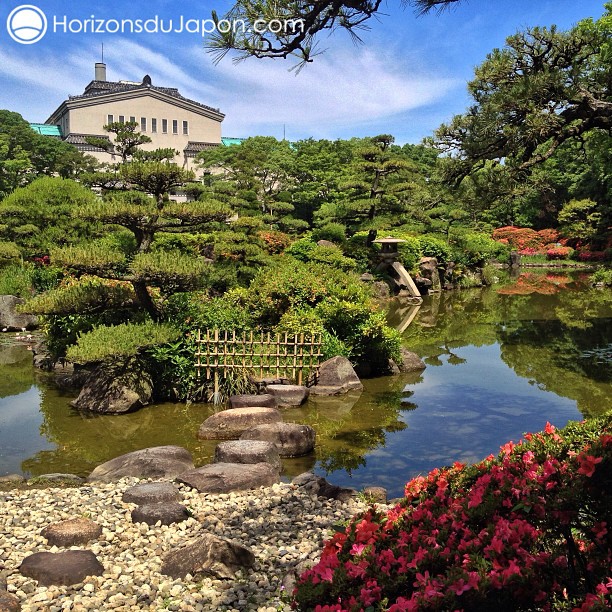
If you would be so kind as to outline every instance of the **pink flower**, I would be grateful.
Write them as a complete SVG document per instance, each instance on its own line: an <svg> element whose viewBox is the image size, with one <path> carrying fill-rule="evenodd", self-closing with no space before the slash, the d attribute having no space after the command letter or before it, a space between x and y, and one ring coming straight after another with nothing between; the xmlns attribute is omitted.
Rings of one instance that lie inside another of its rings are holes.
<svg viewBox="0 0 612 612"><path fill-rule="evenodd" d="M595 467L598 463L602 462L603 458L601 457L595 457L591 455L585 455L587 456L580 455L578 459L580 463L580 466L577 472L583 474L588 477L592 477L595 471Z"/></svg>

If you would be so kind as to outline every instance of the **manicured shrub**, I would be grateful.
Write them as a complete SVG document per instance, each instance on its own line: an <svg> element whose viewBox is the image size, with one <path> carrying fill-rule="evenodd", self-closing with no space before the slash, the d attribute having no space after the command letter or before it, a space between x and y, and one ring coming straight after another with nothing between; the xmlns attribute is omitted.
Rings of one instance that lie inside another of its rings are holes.
<svg viewBox="0 0 612 612"><path fill-rule="evenodd" d="M606 257L605 251L592 251L582 249L577 255L577 260L584 262L598 262L605 261Z"/></svg>
<svg viewBox="0 0 612 612"><path fill-rule="evenodd" d="M537 232L530 228L523 228L512 226L505 226L494 230L492 236L494 240L498 241L502 239L506 240L512 249L517 250L528 248L533 248L540 249L545 243L543 237Z"/></svg>
<svg viewBox="0 0 612 612"><path fill-rule="evenodd" d="M443 239L428 235L422 235L418 238L421 249L421 255L424 257L435 257L440 265L443 265L452 259L450 246Z"/></svg>
<svg viewBox="0 0 612 612"><path fill-rule="evenodd" d="M320 240L327 240L335 243L339 245L343 244L346 240L346 228L343 224L331 222L317 228L312 231L312 239L316 242Z"/></svg>
<svg viewBox="0 0 612 612"><path fill-rule="evenodd" d="M562 260L569 259L573 253L573 248L561 246L546 250L546 258L549 260Z"/></svg>
<svg viewBox="0 0 612 612"><path fill-rule="evenodd" d="M303 612L385 610L391 612L465 610L476 611L497 610L501 612L546 610L603 611L612 607L612 532L612 412L603 417L580 423L572 423L560 432L548 423L542 433L526 434L524 442L505 444L497 457L491 456L470 467L457 463L411 480L405 487L405 498L388 512L373 508L354 517L348 525L325 543L320 561L301 576L294 592L293 607Z"/></svg>
<svg viewBox="0 0 612 612"><path fill-rule="evenodd" d="M453 238L456 260L470 267L482 267L489 261L494 259L503 262L508 261L510 256L510 250L509 246L499 242L482 233L467 232L455 234Z"/></svg>

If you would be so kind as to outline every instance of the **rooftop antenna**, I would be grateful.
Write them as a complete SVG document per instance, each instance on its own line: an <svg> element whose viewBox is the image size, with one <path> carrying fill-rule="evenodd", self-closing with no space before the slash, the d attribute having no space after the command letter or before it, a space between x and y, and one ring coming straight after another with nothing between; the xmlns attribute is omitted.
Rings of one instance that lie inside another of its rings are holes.
<svg viewBox="0 0 612 612"><path fill-rule="evenodd" d="M286 124L283 124L283 141L286 140Z"/></svg>

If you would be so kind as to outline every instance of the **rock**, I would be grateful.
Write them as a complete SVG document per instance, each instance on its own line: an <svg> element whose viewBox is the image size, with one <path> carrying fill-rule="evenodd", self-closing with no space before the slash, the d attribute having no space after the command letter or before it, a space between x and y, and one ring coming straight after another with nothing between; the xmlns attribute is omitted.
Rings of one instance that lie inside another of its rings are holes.
<svg viewBox="0 0 612 612"><path fill-rule="evenodd" d="M122 501L129 503L134 503L138 505L146 505L164 502L176 502L182 500L182 495L176 486L169 482L156 482L152 483L147 483L134 486L125 490L122 497Z"/></svg>
<svg viewBox="0 0 612 612"><path fill-rule="evenodd" d="M83 545L92 540L98 539L102 533L102 527L93 521L83 518L75 518L51 524L46 527L41 531L41 535L48 540L50 546L67 547Z"/></svg>
<svg viewBox="0 0 612 612"><path fill-rule="evenodd" d="M193 542L177 550L173 550L165 555L162 561L161 573L176 579L183 578L188 574L195 576L199 574L206 574L221 579L229 579L234 578L238 570L251 568L255 562L255 556L250 550L229 539L219 537L206 533Z"/></svg>
<svg viewBox="0 0 612 612"><path fill-rule="evenodd" d="M333 247L338 248L338 245L331 241L323 239L322 239L317 242L318 247L319 246L324 247Z"/></svg>
<svg viewBox="0 0 612 612"><path fill-rule="evenodd" d="M261 394L259 395L238 395L230 396L228 401L230 408L263 407L276 408L276 401L273 395L267 394Z"/></svg>
<svg viewBox="0 0 612 612"><path fill-rule="evenodd" d="M241 440L257 440L270 442L275 445L281 457L296 457L306 455L314 450L316 435L315 430L310 426L291 423L285 423L281 422L271 424L259 425L249 429L242 434Z"/></svg>
<svg viewBox="0 0 612 612"><path fill-rule="evenodd" d="M87 480L92 481L110 482L129 476L141 478L174 478L183 472L194 468L193 460L190 452L180 446L158 446L135 451L122 455L102 464L93 470Z"/></svg>
<svg viewBox="0 0 612 612"><path fill-rule="evenodd" d="M103 574L104 568L92 551L83 550L70 550L58 553L42 552L35 553L25 558L21 564L19 570L22 575L38 581L39 585L47 586L56 585L72 585L80 583L88 576L99 576Z"/></svg>
<svg viewBox="0 0 612 612"><path fill-rule="evenodd" d="M201 424L197 436L200 439L237 439L246 430L256 425L283 421L279 411L273 408L261 407L247 407L245 408L234 408L222 411L212 415Z"/></svg>
<svg viewBox="0 0 612 612"><path fill-rule="evenodd" d="M76 475L72 474L56 473L49 473L51 474L46 474L32 478L29 482L34 483L38 482L64 484L69 484L78 485L84 483L85 479Z"/></svg>
<svg viewBox="0 0 612 612"><path fill-rule="evenodd" d="M390 375L397 375L401 373L401 371L399 367L393 359L389 359L388 362L388 366L387 370Z"/></svg>
<svg viewBox="0 0 612 612"><path fill-rule="evenodd" d="M143 522L149 525L155 525L158 521L163 525L169 525L187 520L190 516L188 509L183 505L177 502L162 502L147 504L137 507L132 511L131 516L133 522Z"/></svg>
<svg viewBox="0 0 612 612"><path fill-rule="evenodd" d="M318 477L312 473L307 472L298 476L292 480L292 484L298 486L310 494L331 499L335 499L341 501L347 501L356 496L358 491L348 488L344 488L331 484L322 477Z"/></svg>
<svg viewBox="0 0 612 612"><path fill-rule="evenodd" d="M351 363L346 357L340 356L336 356L320 364L318 373L317 384L310 388L310 393L314 395L336 395L347 392L350 390L363 390L363 386Z"/></svg>
<svg viewBox="0 0 612 612"><path fill-rule="evenodd" d="M0 612L19 612L21 609L20 600L16 596L5 591L0 591Z"/></svg>
<svg viewBox="0 0 612 612"><path fill-rule="evenodd" d="M412 352L405 348L401 348L400 351L402 358L402 363L399 367L400 371L405 373L408 372L413 372L420 371L426 368L426 365L416 353Z"/></svg>
<svg viewBox="0 0 612 612"><path fill-rule="evenodd" d="M375 298L380 299L388 299L391 295L391 291L389 286L386 282L382 281L376 281L372 283L372 290Z"/></svg>
<svg viewBox="0 0 612 612"><path fill-rule="evenodd" d="M302 405L307 399L309 395L309 390L307 387L298 385L280 385L275 384L266 386L267 393L273 395L279 407L296 406Z"/></svg>
<svg viewBox="0 0 612 612"><path fill-rule="evenodd" d="M216 446L214 460L215 463L240 463L245 464L268 463L280 471L281 467L281 463L278 449L272 442L246 439L223 442Z"/></svg>
<svg viewBox="0 0 612 612"><path fill-rule="evenodd" d="M14 483L17 484L25 482L26 478L21 475L17 474L8 474L10 475L0 476L0 484L10 483Z"/></svg>
<svg viewBox="0 0 612 612"><path fill-rule="evenodd" d="M15 308L20 304L26 303L24 299L10 295L0 295L0 329L7 328L7 331L22 331L24 328L29 330L38 327L38 320L36 316L27 314L18 313Z"/></svg>
<svg viewBox="0 0 612 612"><path fill-rule="evenodd" d="M360 280L364 282L372 282L376 279L375 278L371 273L365 273L360 276Z"/></svg>
<svg viewBox="0 0 612 612"><path fill-rule="evenodd" d="M152 399L153 385L151 377L146 371L141 370L137 372L130 370L119 375L99 367L90 374L79 395L71 404L76 409L105 414L120 414L132 411L150 403Z"/></svg>
<svg viewBox="0 0 612 612"><path fill-rule="evenodd" d="M387 491L385 488L376 486L371 486L364 488L363 493L369 503L387 504Z"/></svg>
<svg viewBox="0 0 612 612"><path fill-rule="evenodd" d="M186 484L202 493L223 493L253 489L262 486L270 486L280 481L278 470L267 463L246 464L228 463L213 463L184 473L177 477L178 482Z"/></svg>
<svg viewBox="0 0 612 612"><path fill-rule="evenodd" d="M418 276L414 278L414 282L421 295L427 295L431 288L433 284L431 280L423 277Z"/></svg>
<svg viewBox="0 0 612 612"><path fill-rule="evenodd" d="M420 276L430 281L429 287L431 291L441 291L441 283L438 268L438 260L434 257L424 257L419 260L418 266L419 276Z"/></svg>

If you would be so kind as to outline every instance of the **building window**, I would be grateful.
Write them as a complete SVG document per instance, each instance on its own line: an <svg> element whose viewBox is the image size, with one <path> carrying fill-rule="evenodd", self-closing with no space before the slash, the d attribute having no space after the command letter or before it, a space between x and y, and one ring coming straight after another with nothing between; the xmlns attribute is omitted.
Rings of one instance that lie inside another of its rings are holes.
<svg viewBox="0 0 612 612"><path fill-rule="evenodd" d="M143 117L142 117L140 121L140 126L141 132L146 132L147 130L147 119Z"/></svg>
<svg viewBox="0 0 612 612"><path fill-rule="evenodd" d="M136 122L136 118L133 116L130 117L130 122L134 123Z"/></svg>
<svg viewBox="0 0 612 612"><path fill-rule="evenodd" d="M152 118L151 121L151 132L153 133L157 133L157 120L156 118Z"/></svg>
<svg viewBox="0 0 612 612"><path fill-rule="evenodd" d="M167 134L168 132L168 120L166 119L162 119L162 133Z"/></svg>
<svg viewBox="0 0 612 612"><path fill-rule="evenodd" d="M182 127L183 135L187 135L189 134L189 130L188 121L183 121L182 123Z"/></svg>
<svg viewBox="0 0 612 612"><path fill-rule="evenodd" d="M173 120L172 125L172 133L176 135L177 133L178 135L178 120Z"/></svg>
<svg viewBox="0 0 612 612"><path fill-rule="evenodd" d="M112 124L114 121L114 116L111 114L110 113L107 117L107 124Z"/></svg>
<svg viewBox="0 0 612 612"><path fill-rule="evenodd" d="M122 115L120 115L118 119L119 122L121 123L125 123L125 117Z"/></svg>

